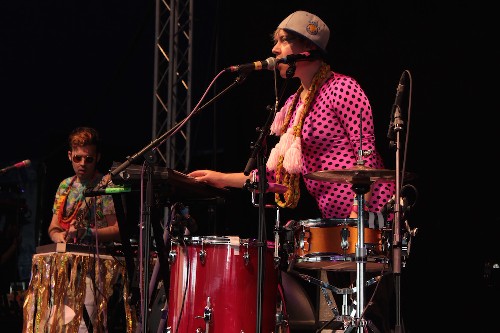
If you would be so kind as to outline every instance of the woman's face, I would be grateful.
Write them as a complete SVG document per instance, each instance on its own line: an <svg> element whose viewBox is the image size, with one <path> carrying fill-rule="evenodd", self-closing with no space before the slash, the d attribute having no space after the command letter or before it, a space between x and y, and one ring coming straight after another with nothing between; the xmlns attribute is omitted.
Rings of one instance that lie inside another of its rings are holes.
<svg viewBox="0 0 500 333"><path fill-rule="evenodd" d="M307 51L308 50L302 42L300 38L296 37L285 30L279 28L274 35L274 45L272 49L272 53L276 56L276 59L279 59L291 54L295 54ZM281 77L286 78L286 72L289 66L287 64L279 63L277 67L279 70Z"/></svg>

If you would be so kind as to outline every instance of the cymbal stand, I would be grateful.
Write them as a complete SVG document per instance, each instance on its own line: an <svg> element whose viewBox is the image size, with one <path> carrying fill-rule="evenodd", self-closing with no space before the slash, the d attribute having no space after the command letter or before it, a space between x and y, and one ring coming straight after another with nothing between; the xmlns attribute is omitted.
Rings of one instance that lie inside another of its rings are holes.
<svg viewBox="0 0 500 333"><path fill-rule="evenodd" d="M372 182L370 176L360 174L351 179L352 188L356 195L356 200L358 204L357 228L358 234L355 251L356 269L356 284L357 288L356 299L356 311L354 317L355 326L347 328L350 333L354 327L358 333L363 333L367 324L363 317L364 315L364 308L365 302L364 298L365 286L365 276L367 257L367 249L364 240L364 200L364 195L369 192ZM360 134L358 156L356 163L359 166L364 166L363 156L369 156L372 152L371 150L363 151L363 133L362 129L363 121L363 115L360 113Z"/></svg>
<svg viewBox="0 0 500 333"><path fill-rule="evenodd" d="M370 178L358 178L354 177L352 181L352 187L356 195L356 199L358 203L358 209L357 226L358 234L355 252L356 262L356 279L357 283L356 304L356 310L354 318L354 321L357 328L357 332L362 333L366 324L365 320L363 318L363 310L365 303L364 297L365 285L365 275L367 256L367 251L364 240L364 225L363 223L364 219L363 215L364 211L364 195L369 192L371 183Z"/></svg>

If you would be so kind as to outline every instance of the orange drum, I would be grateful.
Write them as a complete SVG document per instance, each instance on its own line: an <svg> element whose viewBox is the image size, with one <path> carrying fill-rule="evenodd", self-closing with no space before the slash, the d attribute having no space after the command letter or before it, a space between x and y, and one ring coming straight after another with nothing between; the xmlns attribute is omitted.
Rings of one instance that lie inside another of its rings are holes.
<svg viewBox="0 0 500 333"><path fill-rule="evenodd" d="M298 221L293 228L294 230L294 243L295 266L300 268L333 270L346 271L356 271L356 261L355 257L358 234L357 219L348 218L346 219L314 219ZM364 240L367 253L366 271L378 271L384 269L384 266L388 263L388 259L384 251L385 238L382 234L382 229L364 227Z"/></svg>
<svg viewBox="0 0 500 333"><path fill-rule="evenodd" d="M169 258L171 268L169 297L168 324L172 332L255 332L257 319L258 250L257 241L232 237L203 236L203 237L186 237L181 244L178 240L172 241L172 248ZM276 311L278 292L278 270L274 264L274 243L267 241L267 249L264 245L264 273L262 290L261 319L262 332L275 332Z"/></svg>

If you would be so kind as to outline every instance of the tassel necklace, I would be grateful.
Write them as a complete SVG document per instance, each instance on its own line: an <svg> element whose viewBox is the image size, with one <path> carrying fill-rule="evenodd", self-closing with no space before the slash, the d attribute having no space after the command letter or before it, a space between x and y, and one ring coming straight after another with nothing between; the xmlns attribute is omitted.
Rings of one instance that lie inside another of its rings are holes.
<svg viewBox="0 0 500 333"><path fill-rule="evenodd" d="M77 199L77 201L74 206L72 212L68 214L64 214L66 204L68 195L72 188L74 181L76 180L76 176L73 176L68 186L64 191L59 198L58 203L58 219L59 223L64 230L69 230L70 223L74 220L78 212L81 207L83 202L81 194Z"/></svg>
<svg viewBox="0 0 500 333"><path fill-rule="evenodd" d="M270 130L272 134L281 135L280 140L271 151L267 164L268 170L274 170L277 183L287 186L287 190L284 194L275 193L275 201L279 207L286 208L284 207L295 208L300 198L300 173L302 169L301 138L301 132L304 120L308 113L313 100L320 85L330 72L330 66L323 62L320 68L313 78L310 87L302 105L298 107L294 118L293 125L288 128L294 111L298 103L303 86L299 87L288 109L283 108L277 113Z"/></svg>
<svg viewBox="0 0 500 333"><path fill-rule="evenodd" d="M94 174L93 178L88 182L87 186L83 186L81 193L77 197L72 211L65 214L65 207L67 202L67 198L71 190L76 179L76 176L73 176L68 186L60 196L58 200L58 219L59 223L64 230L69 230L70 225L74 220L76 224L77 223L81 223L88 211L88 207L92 201L92 197L87 203L83 196L83 192L87 187L92 185L96 178L97 174ZM105 177L102 180L102 182L109 180ZM82 207L83 203L86 203L86 207Z"/></svg>

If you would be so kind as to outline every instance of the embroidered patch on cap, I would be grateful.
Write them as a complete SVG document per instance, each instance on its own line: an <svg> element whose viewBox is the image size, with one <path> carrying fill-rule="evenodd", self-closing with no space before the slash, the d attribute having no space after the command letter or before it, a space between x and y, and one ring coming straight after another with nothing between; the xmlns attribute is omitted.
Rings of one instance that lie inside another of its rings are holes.
<svg viewBox="0 0 500 333"><path fill-rule="evenodd" d="M305 11L296 11L283 20L279 25L278 28L292 31L299 34L308 39L318 46L321 49L326 52L326 47L328 43L330 31L328 27L320 18L313 14Z"/></svg>

